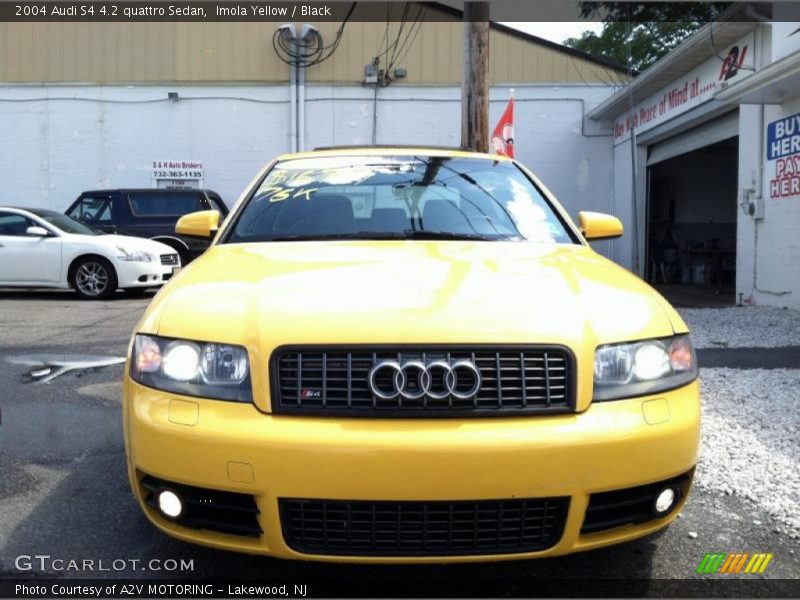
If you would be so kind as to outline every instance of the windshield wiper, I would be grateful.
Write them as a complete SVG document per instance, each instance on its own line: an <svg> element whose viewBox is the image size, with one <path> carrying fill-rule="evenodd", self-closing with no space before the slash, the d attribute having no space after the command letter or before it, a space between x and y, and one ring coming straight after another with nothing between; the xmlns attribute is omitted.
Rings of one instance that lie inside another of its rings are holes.
<svg viewBox="0 0 800 600"><path fill-rule="evenodd" d="M504 234L496 235L473 233L461 233L445 231L427 230L404 230L401 235L404 239L425 240L468 240L491 241L519 241L520 236L512 234Z"/></svg>
<svg viewBox="0 0 800 600"><path fill-rule="evenodd" d="M520 236L511 234L505 235L489 235L474 233L460 233L444 231L412 230L410 229L398 232L378 232L364 231L344 233L309 234L295 234L266 237L259 241L273 242L294 241L319 241L342 240L445 240L486 241L520 241Z"/></svg>
<svg viewBox="0 0 800 600"><path fill-rule="evenodd" d="M261 240L269 242L274 241L315 241L338 240L367 240L400 239L406 239L405 235L400 232L380 232L358 231L360 232L340 233L310 234L295 234L281 235L266 237Z"/></svg>

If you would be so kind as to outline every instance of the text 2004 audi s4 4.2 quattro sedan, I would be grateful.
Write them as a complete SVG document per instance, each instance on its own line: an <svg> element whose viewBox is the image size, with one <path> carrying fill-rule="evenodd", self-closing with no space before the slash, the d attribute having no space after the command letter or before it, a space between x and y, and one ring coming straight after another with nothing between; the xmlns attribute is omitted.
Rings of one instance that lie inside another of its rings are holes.
<svg viewBox="0 0 800 600"><path fill-rule="evenodd" d="M178 221L179 233L215 239L207 252L169 282L149 307L133 335L124 385L124 418L130 484L147 517L162 530L180 539L221 548L298 559L389 562L491 560L556 555L618 543L656 531L675 518L689 491L697 456L700 412L696 360L685 323L668 303L638 278L594 252L585 241L622 235L620 221L598 213L581 213L578 228L535 176L513 160L475 153L417 148L327 150L279 157L259 174L222 225L216 212L193 213Z"/></svg>

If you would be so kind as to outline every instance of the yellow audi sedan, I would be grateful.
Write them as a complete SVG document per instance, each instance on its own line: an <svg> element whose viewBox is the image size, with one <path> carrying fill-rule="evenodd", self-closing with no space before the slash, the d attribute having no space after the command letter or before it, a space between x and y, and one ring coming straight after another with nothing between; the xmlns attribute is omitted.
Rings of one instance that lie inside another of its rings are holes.
<svg viewBox="0 0 800 600"><path fill-rule="evenodd" d="M279 157L258 174L224 222L213 210L187 215L177 224L178 233L214 240L208 251L176 276L158 294L137 326L130 345L124 385L124 419L128 473L133 492L149 520L172 537L219 548L296 559L374 562L479 561L559 555L624 542L662 529L676 517L689 492L698 451L700 406L697 363L685 323L664 299L637 277L594 252L586 241L622 236L621 222L611 216L583 212L577 227L545 186L528 170L511 159L454 150L397 147L331 149Z"/></svg>

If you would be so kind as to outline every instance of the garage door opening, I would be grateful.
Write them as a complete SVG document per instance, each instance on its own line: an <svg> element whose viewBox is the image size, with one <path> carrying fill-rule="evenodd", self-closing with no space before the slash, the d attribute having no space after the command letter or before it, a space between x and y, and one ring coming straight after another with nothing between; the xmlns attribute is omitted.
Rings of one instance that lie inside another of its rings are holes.
<svg viewBox="0 0 800 600"><path fill-rule="evenodd" d="M647 237L647 279L675 304L686 306L706 306L734 304L735 298L737 191L738 137L733 137L649 165L648 170Z"/></svg>

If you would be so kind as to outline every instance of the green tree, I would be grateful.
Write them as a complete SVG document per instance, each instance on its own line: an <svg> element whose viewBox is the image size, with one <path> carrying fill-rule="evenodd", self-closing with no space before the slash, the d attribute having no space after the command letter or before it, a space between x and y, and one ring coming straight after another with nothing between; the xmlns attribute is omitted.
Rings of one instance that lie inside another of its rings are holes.
<svg viewBox="0 0 800 600"><path fill-rule="evenodd" d="M599 34L589 31L584 32L579 38L570 38L564 41L565 45L592 54L608 58L639 72L645 69L672 50L693 33L722 12L731 3L666 3L660 2L648 3L581 2L581 17L603 20L604 26ZM630 65L628 65L628 42L630 42Z"/></svg>

